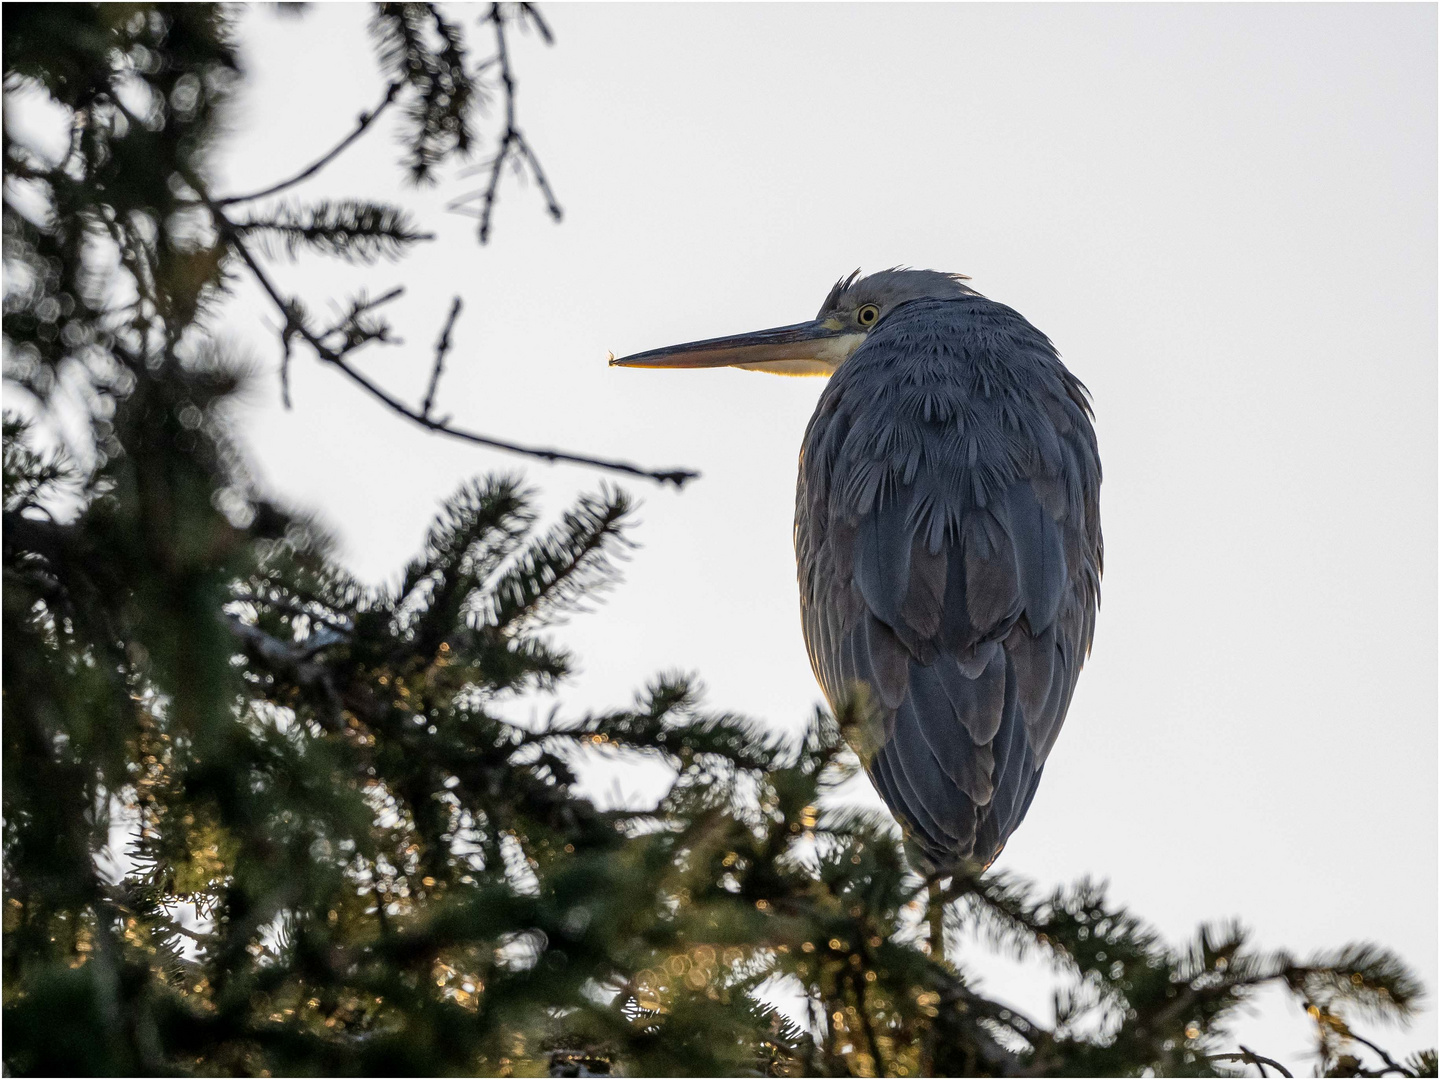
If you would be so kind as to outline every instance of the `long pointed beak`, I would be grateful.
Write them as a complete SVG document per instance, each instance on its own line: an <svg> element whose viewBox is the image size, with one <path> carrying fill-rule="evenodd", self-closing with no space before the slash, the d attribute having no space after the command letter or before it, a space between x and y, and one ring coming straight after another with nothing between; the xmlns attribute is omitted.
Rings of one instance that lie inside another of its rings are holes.
<svg viewBox="0 0 1440 1080"><path fill-rule="evenodd" d="M695 368L732 367L790 375L828 375L860 345L866 334L842 326L836 321L827 320L802 323L733 336L697 341L610 359L610 366L650 368Z"/></svg>

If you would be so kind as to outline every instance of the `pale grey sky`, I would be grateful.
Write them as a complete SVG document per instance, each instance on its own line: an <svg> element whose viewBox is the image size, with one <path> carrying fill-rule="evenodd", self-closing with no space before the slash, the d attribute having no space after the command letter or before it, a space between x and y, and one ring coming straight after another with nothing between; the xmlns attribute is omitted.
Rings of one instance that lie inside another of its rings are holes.
<svg viewBox="0 0 1440 1080"><path fill-rule="evenodd" d="M1240 915L1263 943L1303 951L1367 938L1397 949L1437 988L1436 10L1432 5L814 6L549 5L557 45L516 41L520 116L567 212L556 227L534 190L506 183L489 248L443 204L477 182L450 176L436 191L404 191L388 135L358 146L307 192L399 199L440 236L406 264L350 272L319 261L279 272L315 306L360 284L409 287L394 316L410 348L373 356L367 370L399 392L422 397L433 338L456 291L466 302L441 400L458 421L497 435L704 471L684 493L627 483L645 502L625 585L562 633L586 665L561 698L572 709L618 704L660 669L699 671L713 704L793 729L820 700L801 642L790 535L797 448L823 383L725 370L680 373L607 370L605 355L810 318L838 274L903 264L969 273L980 292L1015 307L1049 335L1095 396L1107 565L1095 648L1033 807L1001 863L1048 886L1091 873L1174 939L1204 920ZM416 434L305 358L293 372L294 411L281 411L273 379L258 384L246 432L270 489L320 512L342 537L347 563L373 581L395 574L417 546L439 500L477 471L524 468L553 508L601 479L580 469L541 466ZM360 6L316 5L300 20L256 9L244 21L246 83L219 173L225 190L245 190L285 174L332 143L381 90ZM1243 1042L1309 1070L1299 1010L1271 1002L1240 1031ZM273 315L245 291L225 324L274 372ZM1039 1014L1050 1006L1036 975L994 962L989 986ZM1436 1043L1433 1007L1408 1034L1379 1031L1382 1043L1407 1049Z"/></svg>

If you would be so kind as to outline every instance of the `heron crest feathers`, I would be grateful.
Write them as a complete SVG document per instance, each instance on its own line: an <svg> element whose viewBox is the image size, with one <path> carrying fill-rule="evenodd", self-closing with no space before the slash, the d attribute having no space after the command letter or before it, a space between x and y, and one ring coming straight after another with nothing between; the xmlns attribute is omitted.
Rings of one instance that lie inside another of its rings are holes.
<svg viewBox="0 0 1440 1080"><path fill-rule="evenodd" d="M866 303L874 303L887 313L899 305L913 300L928 299L940 300L980 295L962 283L969 280L967 275L929 270L921 270L897 266L862 277L859 269L837 280L820 308L819 317L854 309Z"/></svg>

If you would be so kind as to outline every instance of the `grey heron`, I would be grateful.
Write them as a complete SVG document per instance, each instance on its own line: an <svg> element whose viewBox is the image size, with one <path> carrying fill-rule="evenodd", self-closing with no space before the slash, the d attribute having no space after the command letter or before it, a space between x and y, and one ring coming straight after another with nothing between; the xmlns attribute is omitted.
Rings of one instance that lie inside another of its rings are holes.
<svg viewBox="0 0 1440 1080"><path fill-rule="evenodd" d="M801 444L794 532L803 632L813 670L833 710L860 696L866 718L851 740L879 794L933 867L991 864L1028 810L1066 713L1093 636L1103 556L1098 504L1101 470L1087 389L1062 363L1051 341L1017 312L972 290L963 275L896 268L861 278L858 271L835 283L814 321L654 350L611 360L612 365L654 368L735 367L781 374L830 376Z"/></svg>

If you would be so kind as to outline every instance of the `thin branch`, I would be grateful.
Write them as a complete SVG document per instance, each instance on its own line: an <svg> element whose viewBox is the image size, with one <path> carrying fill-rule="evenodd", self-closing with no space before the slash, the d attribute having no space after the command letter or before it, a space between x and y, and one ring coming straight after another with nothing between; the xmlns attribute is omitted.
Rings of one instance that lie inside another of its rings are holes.
<svg viewBox="0 0 1440 1080"><path fill-rule="evenodd" d="M210 946L217 938L216 933L200 934L181 925L167 912L162 915L152 914L148 916L163 924L164 929L185 937L203 946ZM146 916L130 906L107 894L104 901L110 906L125 915L138 918Z"/></svg>
<svg viewBox="0 0 1440 1080"><path fill-rule="evenodd" d="M281 333L281 340L283 349L280 368L280 377L282 402L285 410L290 410L292 406L290 391L290 367L292 358L294 329L288 321Z"/></svg>
<svg viewBox="0 0 1440 1080"><path fill-rule="evenodd" d="M404 292L404 286L397 286L377 298L366 300L362 300L352 305L342 321L325 330L320 331L319 336L323 338L344 331L354 323L358 316L399 298Z"/></svg>
<svg viewBox="0 0 1440 1080"><path fill-rule="evenodd" d="M650 470L625 462L582 455L546 448L527 446L493 438L432 419L413 409L370 380L346 361L342 353L326 344L301 323L296 329L321 359L333 365L364 390L395 412L430 431L475 444L545 460L552 463L566 462L628 474L674 485L678 488L699 476L696 471L683 469ZM212 206L218 227L224 231L272 301L287 318L293 317L292 305L284 298L219 209Z"/></svg>
<svg viewBox="0 0 1440 1080"><path fill-rule="evenodd" d="M483 244L488 241L492 213L498 191L499 180L512 146L519 136L515 126L515 80L510 66L503 17L499 3L493 3L488 17L493 24L496 38L500 78L504 91L506 126L493 164L489 181L482 197L481 216L478 231L479 240Z"/></svg>
<svg viewBox="0 0 1440 1080"><path fill-rule="evenodd" d="M1410 1071L1394 1061L1392 1057L1379 1046L1367 1039L1356 1034L1346 1025L1346 1035L1351 1039L1363 1045L1379 1056L1384 1066L1384 1070L1378 1075L1385 1075L1392 1071L1401 1076L1408 1076L1413 1075Z"/></svg>
<svg viewBox="0 0 1440 1080"><path fill-rule="evenodd" d="M217 229L237 251L286 321L285 330L299 333L321 359L333 365L360 387L395 412L430 431L482 446L541 459L551 463L566 462L632 475L683 488L684 484L698 477L700 473L687 469L649 470L627 462L575 454L550 448L534 447L492 438L435 420L413 409L373 382L344 360L344 351L332 348L306 326L295 302L284 297L246 245L238 227L209 195L203 182L193 170L182 165L181 174L209 211ZM120 100L112 97L115 106L134 123L140 122ZM499 8L496 4L491 11L499 32Z"/></svg>
<svg viewBox="0 0 1440 1080"><path fill-rule="evenodd" d="M1255 1063L1258 1070L1262 1078L1266 1078L1270 1075L1266 1070L1265 1064L1261 1060L1256 1060ZM1254 1054L1241 1044L1241 1050L1251 1054L1253 1058Z"/></svg>
<svg viewBox="0 0 1440 1080"><path fill-rule="evenodd" d="M321 631L330 634L318 648L312 644L302 646L275 638L254 625L227 613L223 621L237 638L248 647L255 656L277 669L289 672L302 685L320 685L326 676L322 669L313 662L314 653L327 646L344 640L344 636L331 631Z"/></svg>
<svg viewBox="0 0 1440 1080"><path fill-rule="evenodd" d="M428 420L431 414L438 385L442 372L445 357L451 346L451 333L462 307L462 300L458 294L454 299L451 310L436 346L435 359L426 395L422 405L421 415Z"/></svg>
<svg viewBox="0 0 1440 1080"><path fill-rule="evenodd" d="M547 202L547 210L555 221L559 222L563 216L563 211L557 201L536 155L527 140L517 134L517 139L522 153L530 165L532 173L541 191Z"/></svg>
<svg viewBox="0 0 1440 1080"><path fill-rule="evenodd" d="M395 100L403 85L400 80L389 84L382 100L374 110L361 113L355 126L345 138L309 166L293 176L256 192L214 199L212 205L225 206L262 199L288 189L310 178L328 165L364 134L373 123Z"/></svg>
<svg viewBox="0 0 1440 1080"><path fill-rule="evenodd" d="M485 66L498 66L505 107L505 125L495 154L488 164L489 177L484 189L451 202L448 210L473 214L479 219L478 236L482 244L488 242L493 212L504 166L513 159L522 173L527 165L547 203L547 210L555 221L562 220L563 212L534 151L516 124L515 115L516 84L509 57L504 15L500 5L495 3L483 21L493 24L496 41L496 55ZM547 44L554 40L549 28L532 4L521 4L519 10L522 18L532 21ZM479 210L472 210L463 204L478 198Z"/></svg>
<svg viewBox="0 0 1440 1080"><path fill-rule="evenodd" d="M545 43L550 46L554 41L554 36L536 5L529 2L523 2L518 5L521 15L531 20L536 27Z"/></svg>
<svg viewBox="0 0 1440 1080"><path fill-rule="evenodd" d="M1262 1077L1267 1075L1264 1070L1267 1065L1279 1072L1281 1076L1293 1078L1293 1074L1282 1064L1275 1060L1255 1053L1242 1045L1239 1052L1234 1052L1205 1055L1206 1060L1235 1060L1245 1064L1254 1064L1259 1068Z"/></svg>
<svg viewBox="0 0 1440 1080"><path fill-rule="evenodd" d="M857 1001L857 1010L873 1061L876 1075L883 1076L890 1074L880 1048L871 1019L865 986L865 980L858 971L852 974L850 979Z"/></svg>

